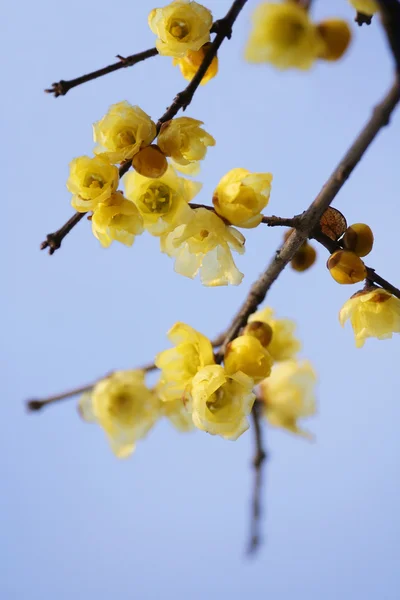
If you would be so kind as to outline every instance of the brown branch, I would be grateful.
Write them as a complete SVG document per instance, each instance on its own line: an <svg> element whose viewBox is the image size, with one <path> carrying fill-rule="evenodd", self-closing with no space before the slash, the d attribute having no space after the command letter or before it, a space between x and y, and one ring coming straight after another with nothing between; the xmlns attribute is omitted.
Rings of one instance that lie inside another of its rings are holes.
<svg viewBox="0 0 400 600"><path fill-rule="evenodd" d="M175 117L181 108L185 109L191 101L195 92L199 86L202 79L223 41L226 38L230 39L234 22L245 4L247 0L235 0L225 17L217 21L213 24L212 31L216 31L216 35L207 52L196 74L188 85L182 92L178 93L170 106L157 123L157 136L163 123ZM81 220L84 213L76 213L68 222L55 232L47 235L46 241L41 243L41 250L50 247L49 253L52 254L59 248L63 239L76 224ZM128 160L120 165L119 173L120 179L130 168L132 161Z"/></svg>
<svg viewBox="0 0 400 600"><path fill-rule="evenodd" d="M395 296L400 299L400 290L376 273L374 269L367 266L367 279L380 286ZM322 245L331 253L344 248L341 242L333 240L323 233L317 230L310 237L316 240Z"/></svg>
<svg viewBox="0 0 400 600"><path fill-rule="evenodd" d="M51 88L45 89L45 93L54 94L55 98L66 95L68 91L75 87L113 72L123 68L129 67L159 54L156 48L152 48L126 57L118 55L119 61L101 69L95 71L71 80L60 80L59 82L53 83Z"/></svg>
<svg viewBox="0 0 400 600"><path fill-rule="evenodd" d="M190 103L193 97L212 61L225 38L231 39L233 25L240 12L248 0L235 0L225 17L216 22L217 33L214 39L211 43L197 72L186 88L177 94L173 101L164 114L159 120L157 124L157 134L163 124L176 116L180 109L185 110Z"/></svg>
<svg viewBox="0 0 400 600"><path fill-rule="evenodd" d="M359 11L357 11L356 16L354 20L359 26L366 25L370 25L372 21L372 15L367 15Z"/></svg>
<svg viewBox="0 0 400 600"><path fill-rule="evenodd" d="M253 423L253 427L255 442L255 454L253 459L254 475L254 481L252 503L251 519L250 534L249 553L253 553L257 551L261 542L260 527L260 523L262 512L261 500L263 485L263 464L267 457L264 447L261 420L261 415L262 403L256 399L251 414Z"/></svg>
<svg viewBox="0 0 400 600"><path fill-rule="evenodd" d="M385 29L391 50L395 60L397 73L400 77L400 4L398 0L377 0L380 8L382 23Z"/></svg>
<svg viewBox="0 0 400 600"><path fill-rule="evenodd" d="M265 270L256 282L251 286L249 294L233 319L229 328L228 333L217 355L218 360L222 360L228 343L236 337L241 329L246 323L249 316L254 312L264 299L272 285L280 274L315 228L324 212L332 202L382 127L388 124L390 115L400 99L400 87L397 80L382 101L374 110L371 117L329 178L318 195L308 208L299 218L298 227L281 246Z"/></svg>
<svg viewBox="0 0 400 600"><path fill-rule="evenodd" d="M93 383L69 390L60 394L50 396L45 398L28 400L26 403L27 410L31 412L39 411L44 407L62 400L71 398L77 395L91 390L95 386L97 382L110 376L112 372L98 379ZM136 368L136 370L147 372L151 372L158 369L157 368L153 361L142 366ZM219 347L225 338L225 331L216 337L211 343L214 348Z"/></svg>

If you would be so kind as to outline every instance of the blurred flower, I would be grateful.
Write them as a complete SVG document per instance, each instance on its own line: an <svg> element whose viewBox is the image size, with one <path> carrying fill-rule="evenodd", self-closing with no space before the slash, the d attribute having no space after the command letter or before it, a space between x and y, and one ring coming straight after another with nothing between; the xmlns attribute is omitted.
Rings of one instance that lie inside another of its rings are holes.
<svg viewBox="0 0 400 600"><path fill-rule="evenodd" d="M252 314L248 319L248 323L256 321L267 323L272 329L272 339L268 346L268 350L275 361L282 361L293 358L301 348L301 344L294 335L295 323L288 319L278 319L274 318L274 312L272 308L267 307Z"/></svg>
<svg viewBox="0 0 400 600"><path fill-rule="evenodd" d="M309 433L300 428L297 420L314 415L316 411L316 405L314 391L316 376L310 361L301 361L289 360L281 363L273 367L270 377L262 382L259 387L265 415L270 424L307 437L311 437Z"/></svg>
<svg viewBox="0 0 400 600"><path fill-rule="evenodd" d="M378 11L379 7L377 0L349 0L351 5L359 12L368 15L372 15Z"/></svg>
<svg viewBox="0 0 400 600"><path fill-rule="evenodd" d="M79 402L79 411L85 421L98 423L106 433L113 451L118 458L125 458L133 453L137 441L145 436L159 417L159 402L157 396L145 386L143 371L132 370L128 371L115 371L108 377L99 381L90 392L83 394Z"/></svg>
<svg viewBox="0 0 400 600"><path fill-rule="evenodd" d="M198 51L188 51L186 55L180 58L173 58L173 66L179 66L181 73L186 80L191 81L197 72L211 44L206 42ZM204 85L216 75L218 71L218 60L217 56L214 56L212 61L201 81L199 85Z"/></svg>
<svg viewBox="0 0 400 600"><path fill-rule="evenodd" d="M202 284L208 286L216 286L232 284L237 285L241 283L243 275L237 268L233 260L231 249L243 254L245 239L241 233L232 227L228 226L214 213L204 208L193 209L186 222L178 226L170 233L161 238L161 250L170 256L175 258L175 272L193 279L199 272Z"/></svg>
<svg viewBox="0 0 400 600"><path fill-rule="evenodd" d="M162 402L161 409L162 413L178 431L183 432L187 432L193 430L194 426L191 414L188 409L187 404L181 399L166 402Z"/></svg>
<svg viewBox="0 0 400 600"><path fill-rule="evenodd" d="M335 61L340 59L345 53L351 41L352 33L350 28L347 22L341 19L334 19L330 18L318 23L317 28L324 42L325 46L324 50L320 53L319 58L330 61Z"/></svg>
<svg viewBox="0 0 400 600"><path fill-rule="evenodd" d="M253 28L246 49L246 59L250 62L260 63L265 62L270 63L280 69L296 68L306 70L310 68L318 57L324 52L325 44L318 31L310 19L307 10L295 2L272 3L264 2L257 6L253 14Z"/></svg>
<svg viewBox="0 0 400 600"><path fill-rule="evenodd" d="M251 411L256 397L252 392L254 381L243 373L238 373L228 376L221 365L213 365L205 367L198 372L193 379L191 396L192 400L191 406L193 423L198 428L214 435L218 435L229 440L235 440L250 427L247 418Z"/></svg>

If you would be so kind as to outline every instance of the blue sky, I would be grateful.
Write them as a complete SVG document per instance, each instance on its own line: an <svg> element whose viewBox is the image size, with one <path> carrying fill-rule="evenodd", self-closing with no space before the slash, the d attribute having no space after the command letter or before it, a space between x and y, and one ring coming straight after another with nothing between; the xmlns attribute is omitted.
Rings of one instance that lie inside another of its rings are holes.
<svg viewBox="0 0 400 600"><path fill-rule="evenodd" d="M247 253L236 262L245 275L241 287L207 289L174 273L172 261L159 252L157 240L144 234L131 249L115 245L105 251L93 237L88 223L83 220L52 258L39 251L40 241L73 213L65 183L71 158L92 152L91 126L114 102L129 100L157 119L185 83L168 58L160 57L85 85L56 100L41 91L55 80L72 78L113 61L115 54L130 54L153 46L154 38L146 23L152 3L99 1L7 3L3 9L2 53L4 57L2 107L5 225L1 239L5 285L1 358L5 381L1 403L0 468L3 490L0 499L0 596L3 600L132 597L148 600L159 598L275 598L396 600L400 583L399 456L398 337L384 343L373 340L357 351L350 329L341 330L337 316L341 305L358 287L336 285L325 268L326 250L318 249L318 263L305 275L286 270L267 296L278 315L295 319L303 345L302 356L312 360L318 373L318 416L307 424L317 437L311 444L277 430L265 429L270 458L266 469L264 547L253 561L246 557L252 476L250 464L254 441L250 432L233 444L201 433L178 434L166 422L158 425L129 461L119 461L111 454L101 431L80 421L73 399L34 416L25 414L23 399L53 393L97 378L113 368L130 368L148 361L168 344L165 333L176 320L185 321L211 337L224 328L280 242L282 231L261 228L247 232ZM222 44L219 76L198 91L187 115L202 120L217 142L202 167L200 202L209 203L216 183L227 170L237 166L274 173L269 213L287 217L299 212L309 204L391 83L392 63L379 22L354 30L354 42L340 64L318 64L310 73L280 73L267 66L250 66L242 58L255 1L250 0L235 26L232 40ZM400 214L396 162L400 147L400 114L395 114L390 127L381 133L334 203L349 221L371 224L377 241L367 263L398 286L400 277L396 247ZM315 1L315 17L340 16L353 20L346 0ZM209 1L214 17L224 16L231 1Z"/></svg>

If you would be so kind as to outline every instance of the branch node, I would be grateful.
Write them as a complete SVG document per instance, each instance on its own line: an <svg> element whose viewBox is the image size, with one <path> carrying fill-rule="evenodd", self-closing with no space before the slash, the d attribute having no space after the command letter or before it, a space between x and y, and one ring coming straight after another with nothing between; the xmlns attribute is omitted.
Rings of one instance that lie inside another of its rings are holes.
<svg viewBox="0 0 400 600"><path fill-rule="evenodd" d="M60 80L59 82L53 83L51 88L45 89L44 92L50 94L53 93L55 98L66 95L69 90L68 82L64 80Z"/></svg>
<svg viewBox="0 0 400 600"><path fill-rule="evenodd" d="M33 412L38 411L42 409L44 405L42 401L36 399L32 399L26 402L26 408L28 412Z"/></svg>
<svg viewBox="0 0 400 600"><path fill-rule="evenodd" d="M354 20L358 25L359 26L365 25L369 26L371 24L372 20L372 15L367 15L363 13L358 11Z"/></svg>

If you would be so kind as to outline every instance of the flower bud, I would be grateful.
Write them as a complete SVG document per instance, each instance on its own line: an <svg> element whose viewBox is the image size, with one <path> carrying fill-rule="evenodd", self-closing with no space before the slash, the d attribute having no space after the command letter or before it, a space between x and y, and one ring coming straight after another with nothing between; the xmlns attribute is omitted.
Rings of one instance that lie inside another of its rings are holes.
<svg viewBox="0 0 400 600"><path fill-rule="evenodd" d="M373 233L371 229L368 225L361 223L356 223L347 228L343 240L344 247L348 250L350 250L360 257L363 257L369 254L372 250L374 239Z"/></svg>
<svg viewBox="0 0 400 600"><path fill-rule="evenodd" d="M132 164L133 168L141 175L148 178L154 178L154 179L162 177L166 171L168 167L167 159L157 145L153 144L143 148L133 157Z"/></svg>
<svg viewBox="0 0 400 600"><path fill-rule="evenodd" d="M245 326L243 330L242 335L246 335L254 337L259 341L265 349L270 343L272 339L273 333L272 327L267 323L260 321L252 321Z"/></svg>
<svg viewBox="0 0 400 600"><path fill-rule="evenodd" d="M316 259L316 251L313 246L305 242L301 247L296 253L291 261L291 266L295 271L300 272L306 271L308 269L313 265Z"/></svg>
<svg viewBox="0 0 400 600"><path fill-rule="evenodd" d="M317 28L325 43L325 47L319 56L322 59L330 61L335 61L341 58L349 46L351 39L351 30L348 24L343 19L327 19L318 24Z"/></svg>
<svg viewBox="0 0 400 600"><path fill-rule="evenodd" d="M335 281L341 284L350 284L359 282L365 279L367 275L366 267L361 259L353 252L345 250L338 250L331 255L327 262L327 267Z"/></svg>
<svg viewBox="0 0 400 600"><path fill-rule="evenodd" d="M224 359L225 370L228 375L233 375L236 373L241 372L250 377L257 383L270 375L271 369L273 362L272 358L268 351L262 346L259 340L252 336L248 335L242 335L232 341L227 348Z"/></svg>

